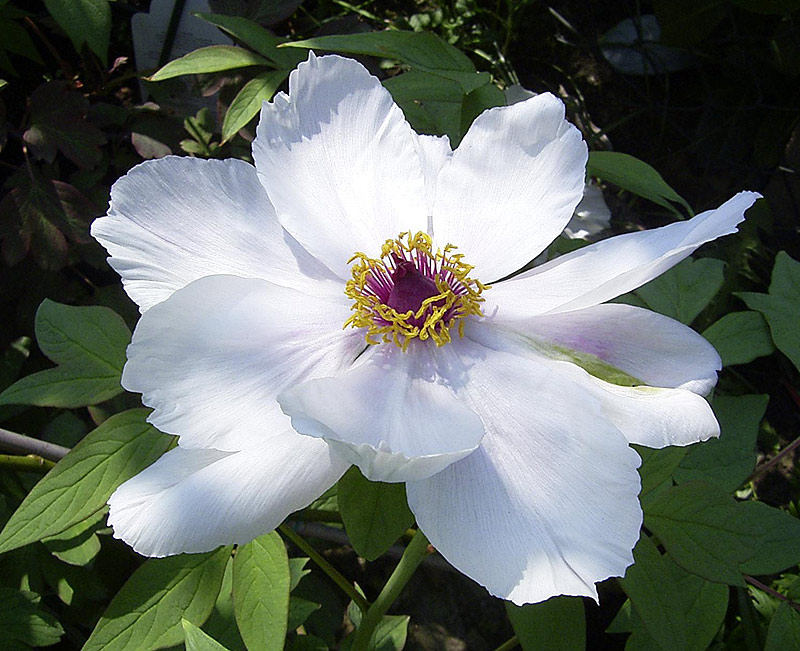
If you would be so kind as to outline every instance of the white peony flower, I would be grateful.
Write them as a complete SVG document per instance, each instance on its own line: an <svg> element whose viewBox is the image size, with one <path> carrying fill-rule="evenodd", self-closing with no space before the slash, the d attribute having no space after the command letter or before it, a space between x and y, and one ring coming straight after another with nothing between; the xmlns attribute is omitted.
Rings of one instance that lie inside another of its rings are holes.
<svg viewBox="0 0 800 651"><path fill-rule="evenodd" d="M139 164L113 186L109 213L91 228L143 313L128 351L122 386L142 394L156 428L180 436L179 445L111 496L109 521L118 536L144 555L161 556L245 542L270 530L324 492L354 463L374 481L406 482L409 504L423 533L452 564L499 596L521 604L563 594L597 596L595 583L626 572L642 523L638 456L628 443L657 447L688 444L718 435L718 423L703 396L713 388L721 361L712 347L692 329L655 313L608 301L649 281L710 240L733 232L758 194L742 192L718 208L684 222L603 240L507 280L562 232L583 194L587 150L578 130L565 121L563 104L549 93L480 114L455 152L446 138L416 135L379 81L352 59L312 55L290 75L289 92L264 105L253 149L255 167L244 162L169 157Z"/></svg>

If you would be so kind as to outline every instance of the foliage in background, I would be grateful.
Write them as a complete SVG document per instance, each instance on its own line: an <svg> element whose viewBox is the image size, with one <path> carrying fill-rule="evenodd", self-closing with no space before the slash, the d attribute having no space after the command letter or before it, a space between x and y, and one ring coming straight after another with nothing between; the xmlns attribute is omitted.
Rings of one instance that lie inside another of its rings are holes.
<svg viewBox="0 0 800 651"><path fill-rule="evenodd" d="M523 608L507 606L432 558L404 592L376 629L370 648L510 648L516 640L525 649L790 649L800 641L800 532L796 454L800 406L800 243L798 239L800 140L800 3L793 0L686 0L620 4L496 0L349 2L342 0L214 0L202 19L218 27L236 43L198 49L155 70L135 70L129 19L149 3L99 0L0 1L0 314L0 427L48 443L41 456L0 455L0 648L23 649L57 645L69 649L313 649L348 648L370 602L375 602L413 523L402 486L371 483L353 468L336 487L281 528L236 549L146 561L112 538L105 522L105 501L117 485L151 463L175 442L147 424L138 397L122 392L119 379L136 313L88 232L89 222L105 210L110 184L141 160L172 154L248 158L258 107L278 90L309 48L357 56L379 75L417 132L449 135L454 146L481 110L506 103L517 86L559 94L592 148L588 173L602 182L617 232L652 227L699 212L744 187L765 193L739 234L711 246L622 300L666 314L701 331L720 351L724 366L712 405L724 432L719 440L658 451L640 448L645 530L626 577L600 585L600 606L567 596ZM163 83L190 76L207 105L190 113L171 105ZM148 78L149 100L140 96L139 76ZM576 244L556 243L551 256Z"/></svg>

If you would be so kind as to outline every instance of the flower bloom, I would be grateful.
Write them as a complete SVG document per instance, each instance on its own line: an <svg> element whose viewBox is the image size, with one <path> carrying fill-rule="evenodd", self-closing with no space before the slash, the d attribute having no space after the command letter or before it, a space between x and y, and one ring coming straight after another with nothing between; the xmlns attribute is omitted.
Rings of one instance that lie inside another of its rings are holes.
<svg viewBox="0 0 800 651"><path fill-rule="evenodd" d="M149 557L203 551L260 536L323 493L354 463L373 480L406 483L408 501L422 531L452 564L499 596L523 604L560 594L597 596L595 582L625 573L641 528L639 457L628 443L650 446L684 445L719 435L718 425L704 396L713 388L721 361L712 347L693 330L666 317L624 304L602 304L649 281L710 240L733 232L758 194L742 192L718 208L686 221L604 240L512 277L562 232L583 194L587 149L578 131L565 120L563 104L549 93L480 114L454 152L445 138L415 134L380 82L352 59L311 56L290 75L289 91L264 104L253 148L254 163L170 157L138 165L113 186L109 213L92 227L141 312L121 381L126 389L142 393L155 427L180 437L178 446L111 495L109 520L117 536Z"/></svg>

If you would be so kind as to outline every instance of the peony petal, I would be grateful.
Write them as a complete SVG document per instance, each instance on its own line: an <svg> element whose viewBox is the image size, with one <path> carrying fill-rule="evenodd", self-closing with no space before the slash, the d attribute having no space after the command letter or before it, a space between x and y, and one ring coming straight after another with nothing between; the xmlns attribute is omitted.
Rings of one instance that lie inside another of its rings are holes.
<svg viewBox="0 0 800 651"><path fill-rule="evenodd" d="M492 322L500 328L512 330L546 348L558 347L565 350L552 352L555 357L568 356L572 350L604 362L650 386L686 389L702 395L709 395L717 380L717 371L721 369L721 360L713 346L693 330L677 321L649 310L621 304L604 304L569 312L549 314L517 319L513 313L499 312Z"/></svg>
<svg viewBox="0 0 800 651"><path fill-rule="evenodd" d="M563 103L552 95L543 94L513 105L487 110L476 119L449 161L439 174L433 215L436 241L440 246L450 243L458 247L468 263L475 266L475 276L484 282L493 282L521 268L547 247L564 229L583 194L587 149L579 131L565 120Z"/></svg>
<svg viewBox="0 0 800 651"><path fill-rule="evenodd" d="M184 447L211 447L228 451L242 450L290 426L276 403L276 394L287 386L317 375L333 375L347 368L364 346L362 333L341 330L350 313L344 295L314 297L264 281L230 276L210 276L193 282L144 314L136 327L121 381L127 390L142 393L143 404L155 408L148 420L164 432L180 435Z"/></svg>
<svg viewBox="0 0 800 651"><path fill-rule="evenodd" d="M154 464L120 486L111 496L108 520L117 538L121 538L140 554L159 557L186 552L191 553L204 552L226 544L243 544L277 527L290 513L305 507L337 481L349 465L333 455L323 441L301 436L290 429L239 452L229 453L211 449L195 449L179 447L168 452Z"/></svg>
<svg viewBox="0 0 800 651"><path fill-rule="evenodd" d="M642 517L637 495L640 487L638 472L639 458L612 424L602 416L601 405L579 385L560 375L547 365L500 351L484 350L484 359L474 367L461 396L482 417L487 433L478 451L427 479L406 484L409 504L422 531L451 564L486 587L493 594L518 604L542 601L559 594L597 597L595 583L612 576L621 576L633 561L632 549L638 539Z"/></svg>
<svg viewBox="0 0 800 651"><path fill-rule="evenodd" d="M253 154L260 177L282 224L304 247L342 278L350 277L348 261L356 250L377 257L384 241L408 230L425 230L426 222L424 183L415 135L386 89L357 61L336 56L316 57L310 52L309 59L292 72L289 79L289 94L279 93L272 102L264 104L253 147Z"/></svg>
<svg viewBox="0 0 800 651"><path fill-rule="evenodd" d="M704 212L689 220L675 223L660 228L616 236L582 248L522 274L506 282L496 284L490 293L486 293L486 314L506 312L502 319L518 319L545 313L572 311L602 303L633 290L656 277L688 256L701 245L722 236L736 232L736 227L744 218L744 213L761 195L754 192L741 192L715 210Z"/></svg>
<svg viewBox="0 0 800 651"><path fill-rule="evenodd" d="M112 186L109 213L92 224L91 234L110 252L109 264L121 275L126 290L143 312L201 276L229 274L262 279L293 287L303 287L309 283L307 276L321 278L330 273L301 248L282 228L252 166L240 160L206 160L171 156L139 164Z"/></svg>
<svg viewBox="0 0 800 651"><path fill-rule="evenodd" d="M569 354L557 349L549 342L545 344L526 328L514 331L491 324L470 324L465 332L469 338L491 349L518 355L546 365L565 379L573 382L600 403L603 416L621 432L628 442L658 448L670 445L687 445L719 435L719 426L708 402L698 394L684 388L663 388L644 386L620 386L591 375L583 368L569 361ZM658 350L658 336L685 335L681 328L691 333L686 342L686 354L695 353L699 359L694 365L687 358L687 372L683 373L676 367L683 354L675 349L673 361L651 354L652 374L669 385L710 389L713 385L697 379L705 370L714 373L700 358L712 356L716 360L716 351L698 335L683 325L645 310L619 305L605 305L576 312L530 319L543 331L540 319L556 329L563 326L567 330L574 324L569 320L584 312L590 312L597 317L632 311L634 325L643 314L655 317L638 322L643 327L652 327L653 345ZM633 341L630 350L620 343L631 323L620 324L619 338L609 338L608 355L628 368L621 369L647 375L648 371L634 361L627 362L636 352L636 333L630 332ZM639 336L640 354L647 357L646 336ZM591 364L584 358L582 364L593 371Z"/></svg>
<svg viewBox="0 0 800 651"><path fill-rule="evenodd" d="M452 343L443 349L432 351L427 341L404 351L390 344L373 347L355 367L340 376L312 380L285 390L279 397L280 406L292 419L292 426L302 434L324 438L341 457L359 466L366 477L375 481L396 482L418 479L431 475L474 451L483 437L483 426L479 418L459 401L453 393L466 376L457 355L457 347Z"/></svg>
<svg viewBox="0 0 800 651"><path fill-rule="evenodd" d="M417 135L418 146L425 187L426 214L432 220L438 176L443 167L448 164L453 155L448 136ZM432 232L432 222L427 229L428 234L435 236Z"/></svg>

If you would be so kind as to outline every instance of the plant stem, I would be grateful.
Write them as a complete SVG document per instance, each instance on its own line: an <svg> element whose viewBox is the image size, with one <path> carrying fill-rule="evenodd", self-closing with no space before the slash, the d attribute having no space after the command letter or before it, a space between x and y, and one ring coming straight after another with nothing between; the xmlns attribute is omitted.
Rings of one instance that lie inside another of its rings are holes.
<svg viewBox="0 0 800 651"><path fill-rule="evenodd" d="M510 651L520 645L518 637L515 635L508 640L496 648L495 651Z"/></svg>
<svg viewBox="0 0 800 651"><path fill-rule="evenodd" d="M279 531L305 553L324 572L344 591L359 608L362 613L367 613L370 608L370 604L341 573L337 570L323 557L304 539L287 525L283 524L279 526Z"/></svg>
<svg viewBox="0 0 800 651"><path fill-rule="evenodd" d="M58 461L70 451L69 448L54 444L4 429L0 427L0 448L13 452L28 454L34 454L54 462Z"/></svg>
<svg viewBox="0 0 800 651"><path fill-rule="evenodd" d="M418 566L430 552L429 542L422 532L417 530L407 547L396 567L381 591L375 602L369 608L356 632L351 651L366 651L375 630L384 615L400 593Z"/></svg>
<svg viewBox="0 0 800 651"><path fill-rule="evenodd" d="M45 473L55 466L53 462L36 455L21 456L0 454L0 468L12 470L32 472Z"/></svg>
<svg viewBox="0 0 800 651"><path fill-rule="evenodd" d="M763 591L775 598L785 602L796 611L800 612L800 604L799 604L788 597L761 582L749 575L743 575L746 582Z"/></svg>
<svg viewBox="0 0 800 651"><path fill-rule="evenodd" d="M773 458L756 468L744 483L747 483L756 479L761 476L767 471L776 465L779 461L792 452L800 445L800 437L798 437L788 445L777 453Z"/></svg>

